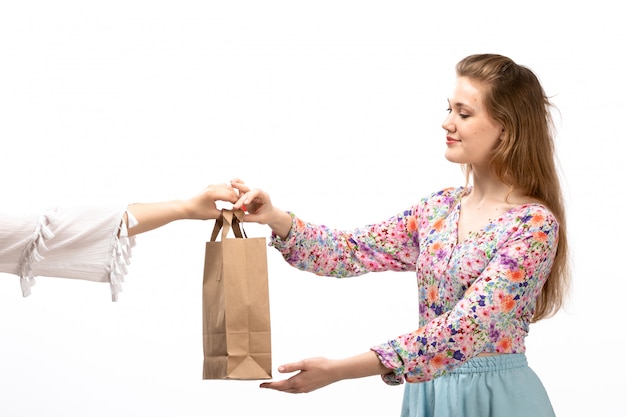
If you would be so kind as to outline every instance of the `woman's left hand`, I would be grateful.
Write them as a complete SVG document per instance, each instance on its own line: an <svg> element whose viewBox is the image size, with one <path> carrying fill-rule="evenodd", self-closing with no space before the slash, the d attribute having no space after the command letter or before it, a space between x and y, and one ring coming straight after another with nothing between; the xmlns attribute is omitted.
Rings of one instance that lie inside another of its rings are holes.
<svg viewBox="0 0 626 417"><path fill-rule="evenodd" d="M277 370L281 373L299 372L297 374L285 380L261 383L260 387L291 393L307 393L341 380L359 378L377 375L383 375L393 372L383 365L375 352L371 350L348 358L335 360L319 357L304 360L280 366Z"/></svg>
<svg viewBox="0 0 626 417"><path fill-rule="evenodd" d="M339 380L335 375L334 369L335 361L321 357L317 357L283 365L278 368L279 373L286 373L299 372L295 375L285 380L261 383L260 387L291 393L307 393L328 385Z"/></svg>

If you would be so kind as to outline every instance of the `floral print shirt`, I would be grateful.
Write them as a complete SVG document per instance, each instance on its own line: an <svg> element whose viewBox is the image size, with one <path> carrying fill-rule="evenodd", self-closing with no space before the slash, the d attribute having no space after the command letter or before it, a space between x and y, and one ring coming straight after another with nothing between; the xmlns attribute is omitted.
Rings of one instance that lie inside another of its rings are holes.
<svg viewBox="0 0 626 417"><path fill-rule="evenodd" d="M392 371L382 379L389 384L426 381L442 375L481 353L524 353L524 340L534 313L536 300L550 272L556 251L559 225L552 213L541 204L525 204L511 209L462 241L458 242L457 235L461 198L467 190L460 187L445 189L432 194L406 210L382 222L349 231L334 230L305 222L292 214L293 223L289 236L283 240L273 234L269 243L280 251L287 262L296 268L324 276L347 277L381 271L417 271L420 328L372 348L383 364Z"/></svg>

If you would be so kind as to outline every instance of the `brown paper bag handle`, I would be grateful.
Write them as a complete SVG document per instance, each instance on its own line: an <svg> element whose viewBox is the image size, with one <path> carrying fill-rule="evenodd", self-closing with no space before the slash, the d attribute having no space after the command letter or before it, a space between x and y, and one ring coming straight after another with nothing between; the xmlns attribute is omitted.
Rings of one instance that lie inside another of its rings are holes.
<svg viewBox="0 0 626 417"><path fill-rule="evenodd" d="M222 230L221 239L226 239L228 232L232 229L235 238L248 238L241 224L244 214L243 210L232 210L222 209L220 217L216 219L213 231L211 237L212 242L216 241L219 231Z"/></svg>

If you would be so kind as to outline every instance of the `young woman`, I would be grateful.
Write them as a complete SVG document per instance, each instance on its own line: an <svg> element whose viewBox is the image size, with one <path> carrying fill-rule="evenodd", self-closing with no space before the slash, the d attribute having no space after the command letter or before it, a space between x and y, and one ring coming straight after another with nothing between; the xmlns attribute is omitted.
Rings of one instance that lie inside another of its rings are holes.
<svg viewBox="0 0 626 417"><path fill-rule="evenodd" d="M198 194L188 199L149 203L137 203L122 207L54 207L43 213L0 213L0 272L19 275L24 297L29 295L36 276L71 278L110 283L113 301L117 301L132 249L135 244L135 235L155 229L176 220L189 219L217 219L221 212L215 205L218 200L235 203L239 193L227 184L208 186Z"/></svg>
<svg viewBox="0 0 626 417"><path fill-rule="evenodd" d="M280 366L279 372L298 372L289 379L263 383L262 387L293 393L308 392L343 379L380 375L387 384L406 383L401 416L553 416L553 410L544 387L527 363L524 342L530 324L558 312L568 283L567 246L564 207L554 155L550 103L534 72L501 55L481 54L466 57L457 64L457 81L448 100L448 115L444 120L446 160L463 165L466 173L465 185L436 191L384 221L350 231L333 230L307 222L273 206L267 192L250 188L239 179L231 182L242 194L235 206L249 211L243 220L269 225L272 231L271 243L292 266L320 275L345 277L380 271L417 271L419 307L419 327L355 356L339 360L315 358Z"/></svg>

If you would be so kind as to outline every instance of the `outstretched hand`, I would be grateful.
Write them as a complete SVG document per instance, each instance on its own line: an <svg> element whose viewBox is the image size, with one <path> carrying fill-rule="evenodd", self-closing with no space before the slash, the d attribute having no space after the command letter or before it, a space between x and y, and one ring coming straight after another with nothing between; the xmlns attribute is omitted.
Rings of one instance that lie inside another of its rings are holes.
<svg viewBox="0 0 626 417"><path fill-rule="evenodd" d="M272 219L271 215L274 208L268 193L256 188L251 188L240 179L236 178L231 181L231 186L239 191L239 198L233 207L236 209L242 209L247 213L245 221L254 222L261 224L270 224Z"/></svg>
<svg viewBox="0 0 626 417"><path fill-rule="evenodd" d="M219 201L229 202L234 204L239 198L239 192L229 184L224 183L222 184L213 184L208 186L199 193L186 201L186 208L188 212L188 218L205 220L210 219L216 219L220 217L222 209L218 209L216 202Z"/></svg>
<svg viewBox="0 0 626 417"><path fill-rule="evenodd" d="M283 365L278 368L278 372L285 373L299 372L295 375L285 380L261 383L260 387L291 393L307 393L336 382L340 379L333 372L335 361L321 357L317 357Z"/></svg>
<svg viewBox="0 0 626 417"><path fill-rule="evenodd" d="M376 375L383 375L393 372L383 365L375 352L370 350L348 358L331 360L321 357L312 358L280 366L278 370L282 373L298 372L295 375L285 380L261 383L260 387L291 393L307 393L341 380L366 377Z"/></svg>
<svg viewBox="0 0 626 417"><path fill-rule="evenodd" d="M273 206L268 193L259 189L251 188L240 179L236 178L231 181L231 186L239 192L240 197L234 205L234 209L242 209L245 213L243 220L245 222L254 222L268 225L276 235L284 239L289 235L292 223L292 219L290 214Z"/></svg>
<svg viewBox="0 0 626 417"><path fill-rule="evenodd" d="M138 220L138 224L128 230L129 235L134 235L146 232L160 227L173 221L184 219L193 219L200 220L217 219L221 214L221 210L217 208L216 201L224 201L235 203L239 197L239 192L228 184L222 184L210 185L206 187L199 193L187 199L179 199L160 202L148 203L134 203L128 205L128 209L134 216ZM126 214L123 221L127 222Z"/></svg>

